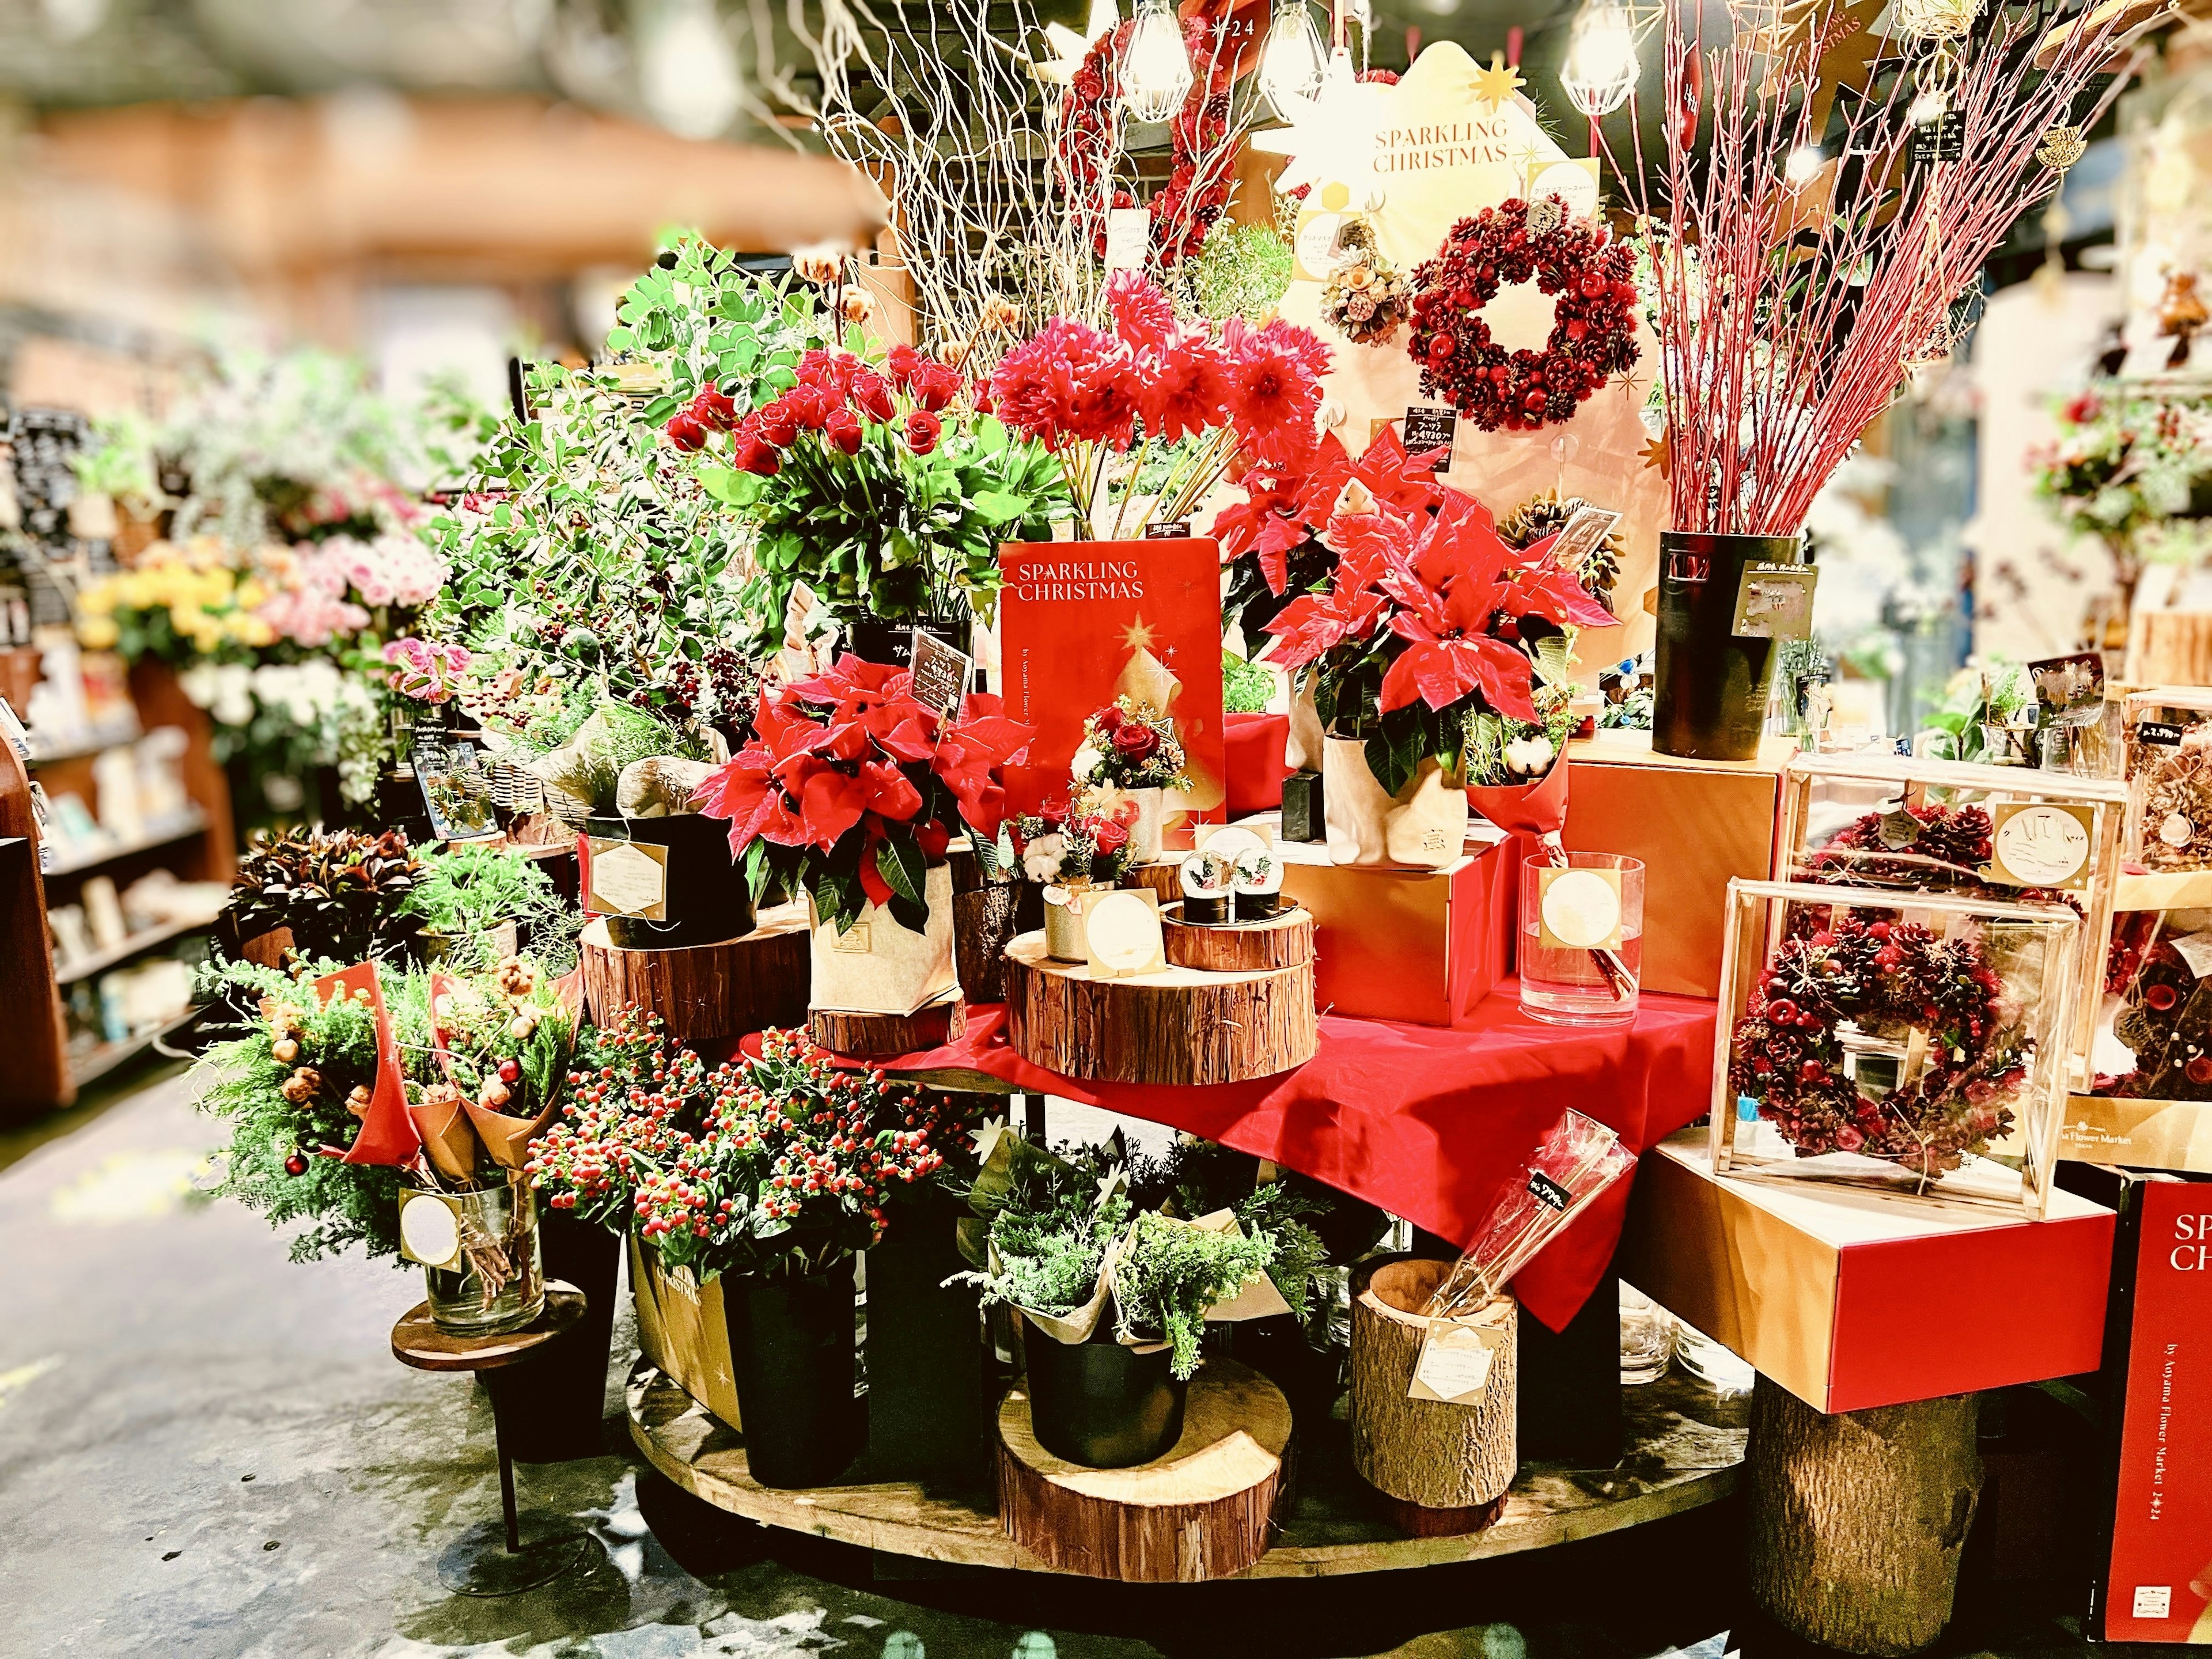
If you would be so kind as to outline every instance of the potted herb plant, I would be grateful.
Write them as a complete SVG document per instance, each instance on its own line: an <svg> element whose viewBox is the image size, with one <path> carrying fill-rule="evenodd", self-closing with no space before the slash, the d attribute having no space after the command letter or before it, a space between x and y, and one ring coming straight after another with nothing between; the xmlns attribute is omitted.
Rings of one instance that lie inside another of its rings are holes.
<svg viewBox="0 0 2212 1659"><path fill-rule="evenodd" d="M535 958L556 975L574 966L576 914L558 895L549 876L537 861L498 847L465 842L425 852L420 860L422 872L401 902L401 913L417 921L416 951L424 962L466 969L489 968L527 943Z"/></svg>
<svg viewBox="0 0 2212 1659"><path fill-rule="evenodd" d="M998 698L971 694L957 718L948 718L914 700L908 672L845 655L830 672L793 684L761 705L754 738L702 785L697 797L708 816L726 821L729 850L741 859L757 895L773 882L806 891L813 916L812 1006L910 1014L954 986L951 879L945 849L964 824L983 844L995 842L1006 802L998 769L1024 754L1030 729L1004 716Z"/></svg>

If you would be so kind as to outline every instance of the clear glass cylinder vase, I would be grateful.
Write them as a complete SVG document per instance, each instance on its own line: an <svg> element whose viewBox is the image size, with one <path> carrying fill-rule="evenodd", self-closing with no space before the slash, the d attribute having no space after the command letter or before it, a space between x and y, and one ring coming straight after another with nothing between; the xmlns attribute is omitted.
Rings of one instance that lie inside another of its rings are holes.
<svg viewBox="0 0 2212 1659"><path fill-rule="evenodd" d="M457 1335L482 1336L518 1329L537 1320L544 1304L544 1285L534 1189L520 1172L510 1171L504 1182L475 1191L446 1195L459 1223L460 1249L452 1267L425 1267L428 1306L438 1328Z"/></svg>

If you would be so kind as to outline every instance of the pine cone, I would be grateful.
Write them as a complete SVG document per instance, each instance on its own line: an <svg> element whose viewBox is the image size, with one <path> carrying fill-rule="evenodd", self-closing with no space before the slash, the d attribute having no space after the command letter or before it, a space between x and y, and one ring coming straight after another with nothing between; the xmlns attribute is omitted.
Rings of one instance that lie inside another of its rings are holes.
<svg viewBox="0 0 2212 1659"><path fill-rule="evenodd" d="M1576 513L1590 504L1581 497L1565 496L1549 489L1523 502L1498 523L1498 536L1515 550L1524 550L1562 529ZM1602 604L1610 605L1612 590L1618 579L1625 545L1618 524L1604 540L1583 558L1576 573L1583 587Z"/></svg>

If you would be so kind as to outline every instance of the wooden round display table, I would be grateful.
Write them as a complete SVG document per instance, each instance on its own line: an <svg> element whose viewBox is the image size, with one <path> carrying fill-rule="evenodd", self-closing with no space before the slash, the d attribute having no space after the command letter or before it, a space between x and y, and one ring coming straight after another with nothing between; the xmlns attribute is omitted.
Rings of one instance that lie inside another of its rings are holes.
<svg viewBox="0 0 2212 1659"><path fill-rule="evenodd" d="M1259 972L1310 964L1314 959L1315 921L1311 913L1294 905L1266 920L1207 924L1186 921L1183 903L1176 902L1161 909L1164 953L1170 965L1215 973Z"/></svg>
<svg viewBox="0 0 2212 1659"><path fill-rule="evenodd" d="M1747 1396L1723 1397L1696 1379L1675 1375L1625 1392L1620 1462L1606 1472L1546 1462L1523 1463L1493 1525L1456 1536L1408 1536L1352 1472L1346 1426L1340 1417L1299 1418L1296 1489L1275 1507L1276 1531L1245 1578L1301 1578L1395 1570L1515 1554L1659 1520L1719 1500L1736 1491L1749 1410ZM764 1489L749 1477L742 1439L650 1364L641 1361L629 1379L627 1402L632 1439L653 1468L701 1500L750 1520L893 1554L1006 1570L1066 1571L1009 1537L989 1496L929 1489L912 1481L861 1481L804 1492Z"/></svg>
<svg viewBox="0 0 2212 1659"><path fill-rule="evenodd" d="M633 1004L660 1017L670 1036L684 1042L742 1035L770 1027L796 1026L805 1023L811 977L810 927L804 901L760 912L753 933L719 943L667 948L626 949L611 945L604 921L595 920L584 927L579 943L586 1000L596 1021L609 1024L622 1007Z"/></svg>
<svg viewBox="0 0 2212 1659"><path fill-rule="evenodd" d="M1273 1075L1302 1065L1315 1055L1319 1036L1312 962L1258 972L1212 973L1181 967L1126 977L1094 977L1088 966L1051 960L1042 932L1020 935L1006 948L1007 1042L1021 1058L1063 1075L1097 1081L1156 1085L1218 1085Z"/></svg>
<svg viewBox="0 0 2212 1659"><path fill-rule="evenodd" d="M460 1336L441 1330L433 1322L427 1301L409 1310L393 1328L391 1342L393 1356L410 1366L429 1371L482 1373L492 1407L501 1492L502 1518L474 1525L440 1555L436 1570L442 1583L459 1594L490 1598L516 1594L550 1582L574 1566L585 1553L589 1537L561 1517L540 1510L518 1514L512 1463L502 1422L511 1400L530 1382L520 1369L584 1319L586 1297L573 1286L556 1282L548 1285L544 1309L537 1321L520 1330L479 1337Z"/></svg>
<svg viewBox="0 0 2212 1659"><path fill-rule="evenodd" d="M1008 1535L1029 1553L1061 1571L1129 1582L1200 1582L1237 1574L1251 1567L1266 1552L1291 1430L1291 1412L1282 1393L1267 1378L1233 1360L1206 1362L1190 1380L1182 1436L1165 1455L1147 1463L1113 1469L1092 1468L1059 1457L1036 1442L1024 1389L1009 1392L998 1413L1000 1513Z"/></svg>

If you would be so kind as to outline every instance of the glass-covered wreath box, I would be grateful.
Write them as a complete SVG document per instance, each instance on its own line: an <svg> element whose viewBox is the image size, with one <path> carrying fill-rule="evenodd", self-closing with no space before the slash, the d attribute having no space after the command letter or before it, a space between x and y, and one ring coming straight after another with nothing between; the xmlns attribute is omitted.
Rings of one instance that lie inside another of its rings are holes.
<svg viewBox="0 0 2212 1659"><path fill-rule="evenodd" d="M1711 1121L1711 1159L1716 1173L1824 1179L1942 1199L2020 1206L2039 1219L2047 1204L2067 1083L2081 920L2063 906L2011 904L1953 895L1735 879L1729 884Z"/></svg>
<svg viewBox="0 0 2212 1659"><path fill-rule="evenodd" d="M1778 880L1951 895L1999 903L2057 905L2080 918L2073 978L2086 988L2098 983L2112 925L2127 816L2127 788L2124 782L2029 769L1879 755L1798 756L1785 769L1774 877ZM2091 992L2078 999L2063 1042L2078 1083L2087 1078L2098 1001Z"/></svg>

